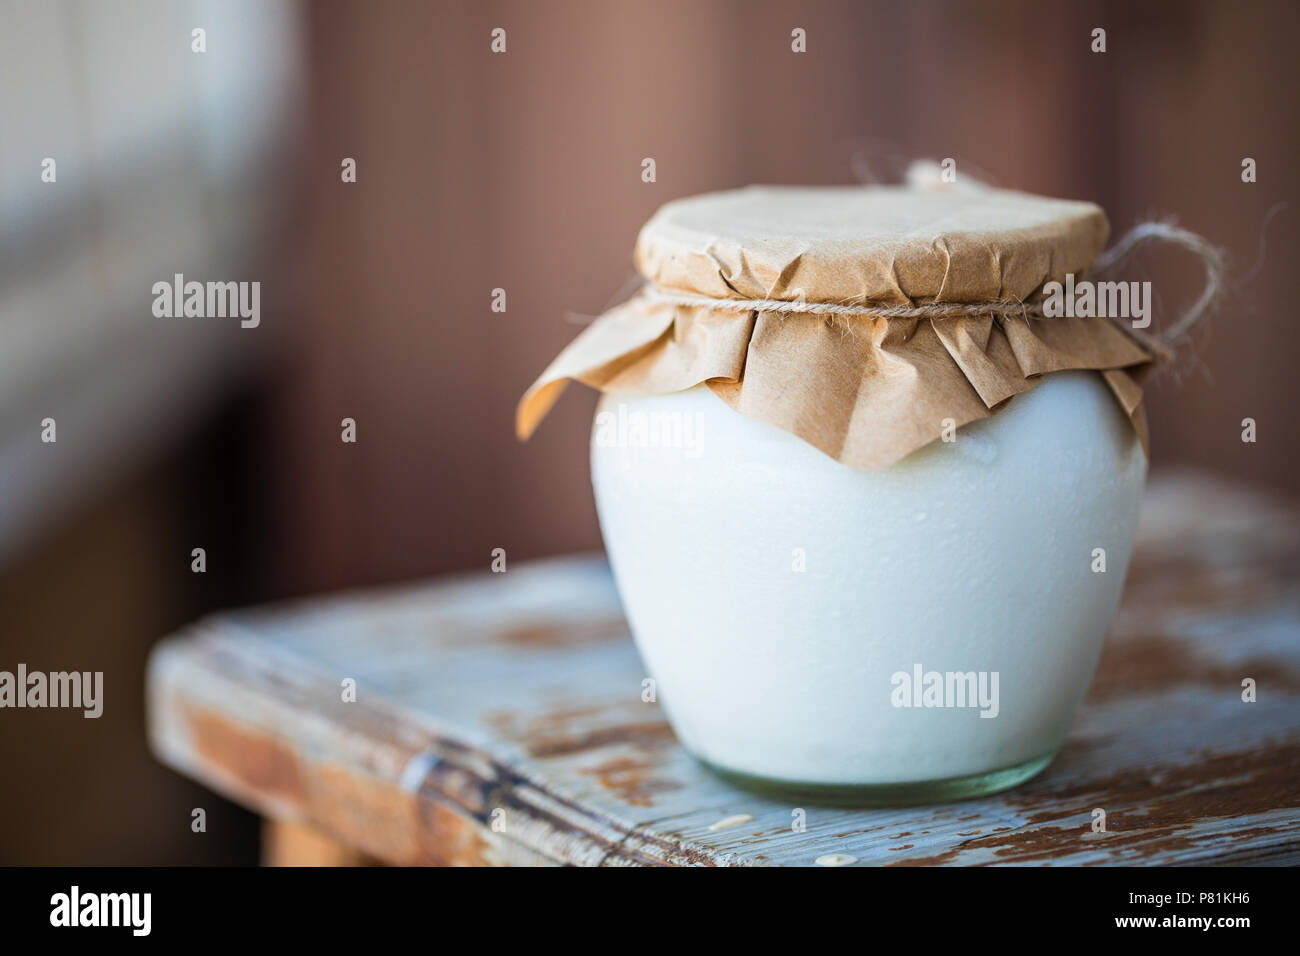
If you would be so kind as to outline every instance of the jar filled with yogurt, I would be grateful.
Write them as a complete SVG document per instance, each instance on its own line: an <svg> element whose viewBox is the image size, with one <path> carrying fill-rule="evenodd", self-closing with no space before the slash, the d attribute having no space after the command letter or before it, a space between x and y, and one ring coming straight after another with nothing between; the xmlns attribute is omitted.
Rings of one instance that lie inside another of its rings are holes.
<svg viewBox="0 0 1300 956"><path fill-rule="evenodd" d="M552 364L519 405L519 431L530 434L570 378L602 390L590 441L592 479L603 536L629 624L661 703L682 745L717 772L751 786L868 805L967 797L1011 787L1044 769L1059 749L1088 685L1123 587L1147 465L1140 382L1159 352L1123 315L1049 315L1042 305L1051 283L1084 282L1107 237L1107 219L1096 205L995 190L932 187L750 188L670 202L644 226L635 250L645 289L589 326Z"/></svg>

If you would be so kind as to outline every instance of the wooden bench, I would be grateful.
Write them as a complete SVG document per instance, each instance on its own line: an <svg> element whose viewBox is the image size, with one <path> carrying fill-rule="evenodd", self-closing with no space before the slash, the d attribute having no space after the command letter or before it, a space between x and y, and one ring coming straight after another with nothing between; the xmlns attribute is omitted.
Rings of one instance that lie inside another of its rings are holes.
<svg viewBox="0 0 1300 956"><path fill-rule="evenodd" d="M603 558L565 558L375 593L358 593L218 615L162 642L152 656L148 680L150 736L159 759L267 817L268 863L684 865L1173 864L1300 862L1300 507L1227 483L1183 473L1152 482L1122 606L1083 711L1058 759L1042 776L1011 792L966 802L886 811L797 807L739 791L698 766L677 743L657 704L641 701L642 665L631 641ZM1242 701L1245 678L1256 681L1257 702ZM1105 810L1106 830L1093 832L1093 809ZM355 701L344 700L347 680L355 681Z"/></svg>

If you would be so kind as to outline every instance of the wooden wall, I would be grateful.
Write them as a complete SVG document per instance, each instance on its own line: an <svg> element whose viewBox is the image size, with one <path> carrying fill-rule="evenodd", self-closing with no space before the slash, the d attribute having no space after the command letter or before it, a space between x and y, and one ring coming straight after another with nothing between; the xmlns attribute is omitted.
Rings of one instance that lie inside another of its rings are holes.
<svg viewBox="0 0 1300 956"><path fill-rule="evenodd" d="M625 292L635 231L662 201L751 182L832 183L895 178L910 157L954 157L962 170L1001 185L1101 202L1116 234L1145 217L1171 214L1231 251L1239 281L1258 259L1266 211L1292 194L1296 138L1295 5L1280 3L813 3L671 0L652 4L578 2L327 4L308 7L313 104L301 182L307 194L300 272L305 306L277 391L267 440L280 521L275 525L282 587L302 591L487 564L493 546L517 558L598 546L585 453L593 397L575 387L527 446L514 443L511 412L519 394L577 329L567 313L595 314ZM1299 351L1284 298L1297 247L1294 203L1272 221L1263 265L1150 394L1157 466L1188 463L1299 492L1300 427L1288 404ZM1158 252L1143 259L1133 278L1150 278L1167 309L1196 295L1197 267ZM337 166L344 155L358 158L359 184L340 185ZM337 421L357 418L360 443L340 445ZM489 31L507 28L507 54L489 53ZM639 163L647 155L657 160L658 182L642 184ZM1259 183L1239 181L1243 156L1259 161ZM1243 417L1258 419L1259 443L1240 442ZM507 289L508 313L489 311L491 289ZM794 26L807 30L808 53L789 52ZM1108 52L1089 52L1095 25L1108 31Z"/></svg>

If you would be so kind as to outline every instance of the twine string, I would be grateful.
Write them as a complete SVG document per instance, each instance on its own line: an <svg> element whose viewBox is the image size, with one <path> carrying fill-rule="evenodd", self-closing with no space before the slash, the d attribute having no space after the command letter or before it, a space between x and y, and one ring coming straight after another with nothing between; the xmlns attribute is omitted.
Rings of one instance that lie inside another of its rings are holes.
<svg viewBox="0 0 1300 956"><path fill-rule="evenodd" d="M1172 345L1181 339L1213 309L1223 288L1226 268L1223 252L1199 235L1169 223L1154 221L1140 224L1132 229L1118 242L1099 256L1093 268L1093 274L1101 276L1114 274L1125 265L1139 246L1152 242L1165 242L1185 249L1199 258L1205 273L1205 285L1200 296L1185 313L1158 337L1165 345Z"/></svg>
<svg viewBox="0 0 1300 956"><path fill-rule="evenodd" d="M1045 315L1042 298L1027 302L926 303L918 305L878 306L794 300L718 298L704 295L667 291L648 283L643 294L652 301L691 307L703 307L716 311L883 317L888 318L940 318L964 316L1024 317ZM1196 302L1159 337L1164 344L1171 345L1182 338L1214 308L1224 283L1225 266L1222 252L1200 236L1168 223L1154 221L1138 224L1118 242L1099 256L1090 275L1092 279L1115 274L1127 264L1138 247L1151 242L1166 242L1188 250L1201 260L1205 273L1205 287Z"/></svg>

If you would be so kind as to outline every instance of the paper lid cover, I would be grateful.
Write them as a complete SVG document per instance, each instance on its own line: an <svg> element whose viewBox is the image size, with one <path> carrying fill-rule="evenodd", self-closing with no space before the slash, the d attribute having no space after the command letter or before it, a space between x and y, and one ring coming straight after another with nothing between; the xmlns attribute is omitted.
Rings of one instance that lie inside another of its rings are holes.
<svg viewBox="0 0 1300 956"><path fill-rule="evenodd" d="M736 412L785 429L848 466L874 470L888 467L941 435L944 429L985 418L1053 372L1086 368L1100 373L1145 443L1141 382L1159 358L1156 350L1116 318L1046 317L1020 304L1035 298L1046 282L1086 273L1105 245L1109 226L1102 209L1092 204L934 181L905 187L752 187L669 202L642 228L636 247L635 262L652 287L602 315L567 346L526 392L516 411L519 437L529 436L572 379L612 393L659 394L705 384ZM1012 303L1016 308L987 309L990 303Z"/></svg>
<svg viewBox="0 0 1300 956"><path fill-rule="evenodd" d="M1023 301L1051 280L1061 281L1066 273L1083 274L1105 245L1109 228L1104 212L1093 203L1045 198L1012 191L937 185L931 188L838 186L834 187L757 186L691 197L666 204L641 229L634 258L641 274L660 288L714 297L798 300L856 305L937 302Z"/></svg>

